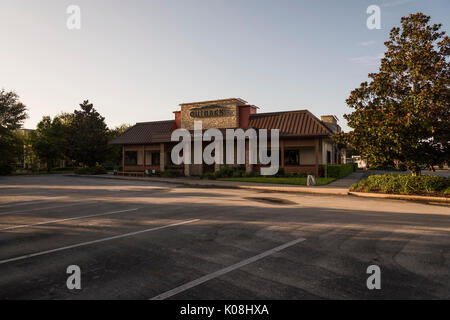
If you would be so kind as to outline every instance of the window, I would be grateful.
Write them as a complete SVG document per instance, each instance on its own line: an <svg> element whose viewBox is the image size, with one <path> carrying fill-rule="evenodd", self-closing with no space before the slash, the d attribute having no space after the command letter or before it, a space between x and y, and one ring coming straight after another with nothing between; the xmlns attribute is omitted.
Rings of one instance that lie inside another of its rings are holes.
<svg viewBox="0 0 450 320"><path fill-rule="evenodd" d="M132 165L137 165L137 157L138 159L137 151L125 151L125 165L134 166Z"/></svg>
<svg viewBox="0 0 450 320"><path fill-rule="evenodd" d="M329 151L327 151L327 164L330 164L331 162L331 152Z"/></svg>
<svg viewBox="0 0 450 320"><path fill-rule="evenodd" d="M292 150L285 150L284 155L285 166L286 165L298 165L300 164L299 157L299 149L294 149Z"/></svg>
<svg viewBox="0 0 450 320"><path fill-rule="evenodd" d="M151 154L152 158L152 165L160 165L160 153L158 152L154 152Z"/></svg>

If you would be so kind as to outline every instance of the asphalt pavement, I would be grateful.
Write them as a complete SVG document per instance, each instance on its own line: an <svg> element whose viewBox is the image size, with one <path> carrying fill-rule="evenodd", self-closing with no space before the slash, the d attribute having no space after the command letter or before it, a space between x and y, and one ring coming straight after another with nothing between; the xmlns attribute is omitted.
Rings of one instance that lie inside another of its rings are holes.
<svg viewBox="0 0 450 320"><path fill-rule="evenodd" d="M383 199L368 199L349 196L279 193L250 190L203 188L144 181L115 180L71 177L56 175L0 177L0 299L420 299L450 299L450 209L448 205ZM378 265L381 271L381 290L367 289L367 267ZM81 274L81 289L68 289L66 269L72 265L80 266Z"/></svg>

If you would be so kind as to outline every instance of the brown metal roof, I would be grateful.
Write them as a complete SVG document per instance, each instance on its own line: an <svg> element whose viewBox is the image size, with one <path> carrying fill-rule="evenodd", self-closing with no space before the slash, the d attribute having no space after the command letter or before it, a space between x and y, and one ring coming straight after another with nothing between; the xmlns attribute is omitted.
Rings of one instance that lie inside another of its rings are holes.
<svg viewBox="0 0 450 320"><path fill-rule="evenodd" d="M248 127L258 129L280 129L280 136L323 136L332 134L331 130L320 120L308 111L306 110L300 110L296 111L264 113L254 114L250 115Z"/></svg>
<svg viewBox="0 0 450 320"><path fill-rule="evenodd" d="M134 126L130 128L121 135L117 137L109 142L111 144L147 144L152 143L171 142L171 135L172 131L175 126L175 120L167 120L165 121L161 121L138 123Z"/></svg>
<svg viewBox="0 0 450 320"><path fill-rule="evenodd" d="M333 133L326 125L307 110L297 110L299 111L275 112L270 113L250 114L248 128L263 129L280 129L280 136L328 136ZM144 144L170 142L172 132L175 128L175 120L168 120L164 121L148 122L138 123L108 143L112 144Z"/></svg>

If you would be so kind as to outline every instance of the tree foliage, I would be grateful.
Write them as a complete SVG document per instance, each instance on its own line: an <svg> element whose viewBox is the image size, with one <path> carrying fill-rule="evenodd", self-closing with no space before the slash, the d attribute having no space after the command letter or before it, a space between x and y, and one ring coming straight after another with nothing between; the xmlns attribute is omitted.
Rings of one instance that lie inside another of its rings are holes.
<svg viewBox="0 0 450 320"><path fill-rule="evenodd" d="M21 143L16 131L21 128L25 119L27 118L26 107L24 104L19 101L19 96L14 92L10 91L8 92L1 88L0 93L0 174L7 174L11 172L20 151Z"/></svg>
<svg viewBox="0 0 450 320"><path fill-rule="evenodd" d="M450 44L448 36L442 31L440 24L430 24L430 17L418 12L401 19L401 26L391 29L389 41L385 42L387 48L378 72L369 74L370 82L364 82L352 92L346 101L349 107L354 109L353 113L344 115L353 131L349 133L341 133L336 137L336 141L348 143L359 152L370 164L388 163L393 161L404 164L415 173L419 173L421 165L431 166L440 164L449 160L450 123L449 94L449 62Z"/></svg>
<svg viewBox="0 0 450 320"><path fill-rule="evenodd" d="M64 122L64 120L57 116L53 120L48 116L44 116L42 120L38 124L36 130L31 133L31 141L32 149L39 159L47 164L47 170L50 171L55 161L64 157L64 152L66 148L66 133L67 127Z"/></svg>
<svg viewBox="0 0 450 320"><path fill-rule="evenodd" d="M100 115L89 101L87 100L80 104L81 110L75 110L67 131L67 155L78 163L82 163L83 165L94 166L97 162L100 163L105 160L107 153L108 131L107 127L104 121L106 119Z"/></svg>

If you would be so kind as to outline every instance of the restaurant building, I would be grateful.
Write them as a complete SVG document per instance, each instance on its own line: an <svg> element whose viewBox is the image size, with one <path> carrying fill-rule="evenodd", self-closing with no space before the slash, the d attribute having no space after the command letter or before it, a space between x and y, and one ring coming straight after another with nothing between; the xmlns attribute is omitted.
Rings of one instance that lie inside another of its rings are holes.
<svg viewBox="0 0 450 320"><path fill-rule="evenodd" d="M323 116L319 119L307 110L301 110L278 112L260 113L257 106L251 105L239 98L187 103L180 104L180 110L174 111L174 119L163 121L144 122L138 123L110 142L112 144L119 144L123 146L122 159L123 172L131 172L178 170L187 176L220 170L223 165L191 164L174 165L171 160L171 150L179 141L171 142L171 133L178 128L183 128L193 132L194 128L194 121L202 121L202 129L206 130L211 128L224 129L230 128L255 129L279 129L280 166L286 173L305 173L317 175L324 175L324 165L345 162L345 150L341 150L330 139L334 133L341 131L335 116L331 115ZM249 164L247 155L245 165L239 165L247 172L254 171L259 173L261 164ZM248 142L245 149L248 151Z"/></svg>

